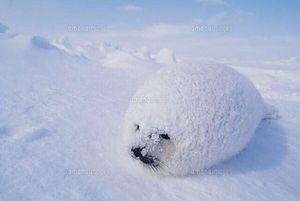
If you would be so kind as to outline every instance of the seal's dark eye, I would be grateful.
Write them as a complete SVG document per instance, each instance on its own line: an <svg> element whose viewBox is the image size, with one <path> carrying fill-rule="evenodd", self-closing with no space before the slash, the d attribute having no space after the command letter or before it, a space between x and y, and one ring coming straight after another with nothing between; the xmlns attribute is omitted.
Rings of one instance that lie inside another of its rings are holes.
<svg viewBox="0 0 300 201"><path fill-rule="evenodd" d="M170 136L169 138L168 134L160 134L159 136L164 139L169 140L170 140Z"/></svg>
<svg viewBox="0 0 300 201"><path fill-rule="evenodd" d="M139 131L140 129L140 125L136 124L134 124L135 130L135 131Z"/></svg>

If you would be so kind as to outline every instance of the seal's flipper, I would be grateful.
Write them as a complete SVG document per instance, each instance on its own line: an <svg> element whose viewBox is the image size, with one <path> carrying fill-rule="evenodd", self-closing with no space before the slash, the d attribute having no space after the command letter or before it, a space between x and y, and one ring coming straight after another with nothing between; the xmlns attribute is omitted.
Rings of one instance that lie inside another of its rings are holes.
<svg viewBox="0 0 300 201"><path fill-rule="evenodd" d="M274 120L279 118L280 116L278 111L276 107L272 105L265 103L265 114L262 120L270 120L270 119Z"/></svg>

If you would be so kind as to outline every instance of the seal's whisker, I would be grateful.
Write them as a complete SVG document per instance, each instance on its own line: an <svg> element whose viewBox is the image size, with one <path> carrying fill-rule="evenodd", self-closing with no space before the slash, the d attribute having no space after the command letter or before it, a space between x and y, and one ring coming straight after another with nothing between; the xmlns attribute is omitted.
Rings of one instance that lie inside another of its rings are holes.
<svg viewBox="0 0 300 201"><path fill-rule="evenodd" d="M164 163L165 162L159 161L158 161L160 165L165 167L167 167L163 169L166 170L170 175L174 176L174 175L170 170L169 166Z"/></svg>
<svg viewBox="0 0 300 201"><path fill-rule="evenodd" d="M150 165L151 170L154 172L156 172L157 171L153 165Z"/></svg>
<svg viewBox="0 0 300 201"><path fill-rule="evenodd" d="M151 171L154 171L152 165L143 165L146 167Z"/></svg>
<svg viewBox="0 0 300 201"><path fill-rule="evenodd" d="M157 173L158 170L158 166L152 166Z"/></svg>

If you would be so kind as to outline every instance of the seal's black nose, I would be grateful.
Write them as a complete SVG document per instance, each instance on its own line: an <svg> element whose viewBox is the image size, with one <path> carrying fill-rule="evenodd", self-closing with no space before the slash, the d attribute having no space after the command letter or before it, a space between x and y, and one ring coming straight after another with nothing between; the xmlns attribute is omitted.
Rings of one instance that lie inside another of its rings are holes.
<svg viewBox="0 0 300 201"><path fill-rule="evenodd" d="M155 167L159 166L157 165L159 164L155 164L155 161L154 157L146 154L147 155L144 155L141 153L142 151L145 147L145 146L143 147L137 147L131 148L132 155L131 156L136 159L138 159L144 163L144 164L151 165Z"/></svg>
<svg viewBox="0 0 300 201"><path fill-rule="evenodd" d="M141 151L146 147L134 147L136 148L132 148L131 151L135 157L142 157Z"/></svg>

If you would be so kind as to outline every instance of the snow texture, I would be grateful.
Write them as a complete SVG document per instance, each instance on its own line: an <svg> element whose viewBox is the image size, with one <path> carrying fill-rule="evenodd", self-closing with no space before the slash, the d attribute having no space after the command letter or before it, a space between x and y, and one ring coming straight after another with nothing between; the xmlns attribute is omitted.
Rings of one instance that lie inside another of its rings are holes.
<svg viewBox="0 0 300 201"><path fill-rule="evenodd" d="M165 65L176 63L176 59L173 52L170 50L166 48L162 48L157 54L156 56L155 54L156 61L161 64L167 64Z"/></svg>
<svg viewBox="0 0 300 201"><path fill-rule="evenodd" d="M276 107L280 113L280 119L262 121L246 149L230 160L188 177L157 177L146 174L136 164L137 160L132 160L122 146L124 116L129 104L139 101L150 101L147 99L135 100L131 98L135 92L160 66L151 59L145 48L141 51L120 47L124 51L146 60L147 65L133 68L124 68L121 62L119 68L107 68L100 62L95 62L96 57L81 56L76 41L64 41L65 46L69 51L36 48L31 42L32 36L8 32L0 35L0 201L34 201L38 200L49 201L108 201L157 200L170 201L194 200L251 201L255 200L266 201L299 201L300 169L300 140L299 136L300 126L300 76L299 65L292 68L280 66L266 68L262 66L234 66L234 68L253 82L266 101ZM115 48L107 48L102 52L106 55ZM97 41L89 41L92 47L98 47ZM83 48L87 56L89 51Z"/></svg>
<svg viewBox="0 0 300 201"><path fill-rule="evenodd" d="M5 33L8 29L8 27L3 24L0 23L0 34L3 33Z"/></svg>
<svg viewBox="0 0 300 201"><path fill-rule="evenodd" d="M87 43L74 46L67 37L63 37L51 43L51 47L53 45L57 48L69 54L78 56L98 63L105 67L110 68L133 68L133 69L146 67L153 68L158 66L162 64L171 64L176 63L176 59L174 53L170 50L166 48L163 48L156 53L152 53L146 48L141 48L133 50L120 47L118 44L114 44L108 41L100 43Z"/></svg>
<svg viewBox="0 0 300 201"><path fill-rule="evenodd" d="M228 67L216 64L202 63L185 63L179 65L167 67L160 70L145 83L136 93L133 98L126 115L125 126L127 143L129 143L129 150L133 147L145 147L143 155L154 157L158 159L158 172L161 172L174 175L181 175L192 174L203 169L208 168L235 155L241 151L250 140L253 135L265 112L264 104L260 95L252 83L239 73ZM158 139L160 134L168 134L171 140Z"/></svg>
<svg viewBox="0 0 300 201"><path fill-rule="evenodd" d="M56 47L50 43L47 39L40 36L33 36L31 40L32 45L38 48L43 49L56 49Z"/></svg>

